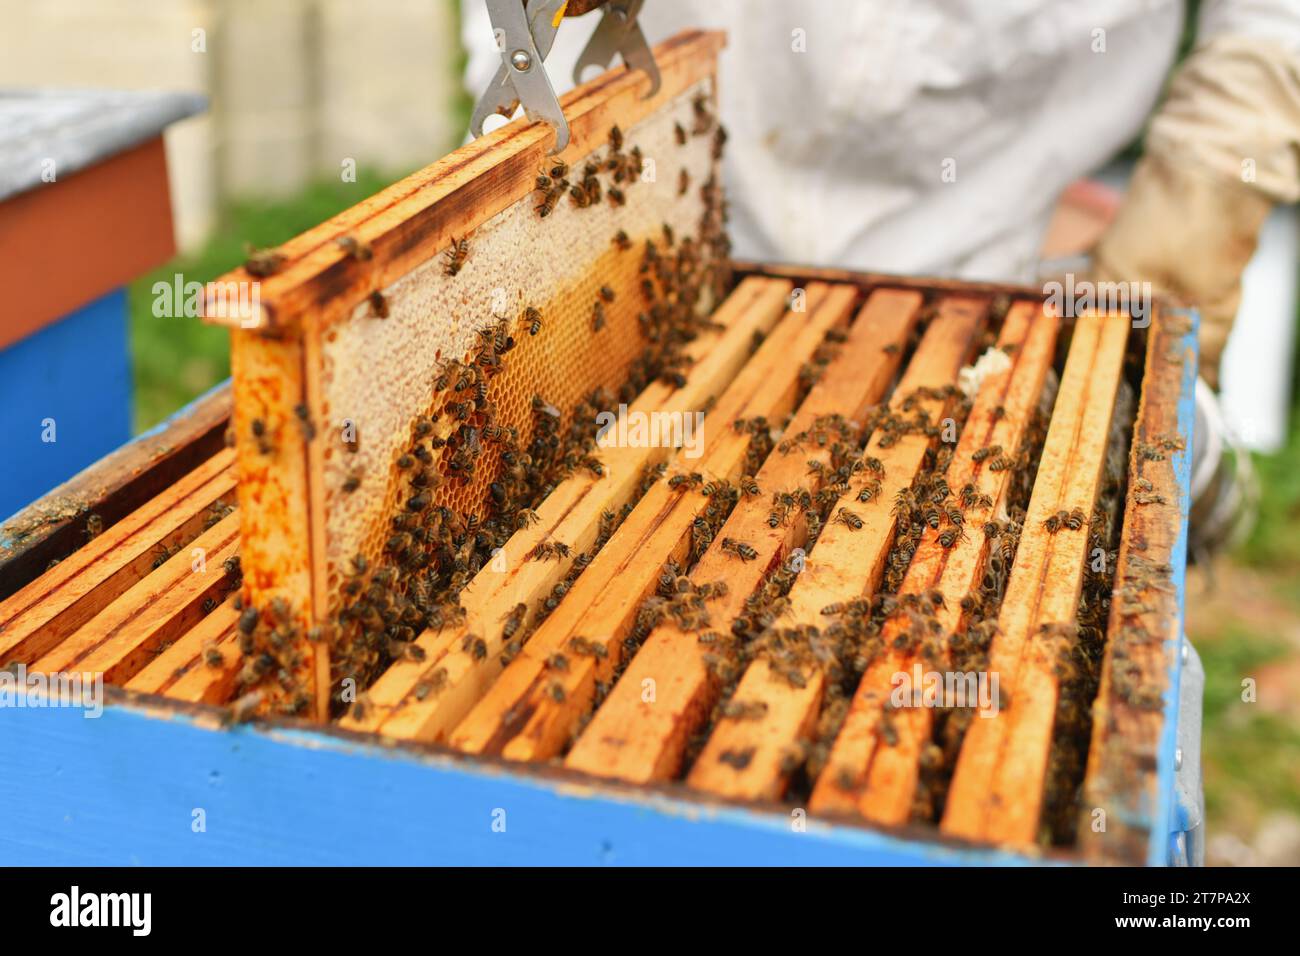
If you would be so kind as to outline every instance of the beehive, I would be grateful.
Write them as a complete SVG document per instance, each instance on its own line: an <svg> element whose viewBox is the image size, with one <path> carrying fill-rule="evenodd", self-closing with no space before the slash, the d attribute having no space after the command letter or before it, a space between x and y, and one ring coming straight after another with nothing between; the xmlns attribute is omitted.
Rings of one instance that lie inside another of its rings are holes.
<svg viewBox="0 0 1300 956"><path fill-rule="evenodd" d="M626 206L560 206L540 220L531 192L550 134L515 122L282 248L282 268L264 280L257 327L235 330L235 398L222 391L170 428L18 519L1 570L0 659L45 671L100 671L112 685L109 727L127 713L169 717L177 740L217 763L227 740L285 749L279 792L297 791L331 753L397 754L379 774L448 813L485 801L479 781L520 782L549 808L547 846L598 838L624 805L641 815L622 834L664 832L674 860L711 858L676 829L686 811L712 818L715 835L741 830L763 852L843 851L839 859L989 859L982 847L1110 860L1162 860L1172 824L1171 729L1177 693L1190 376L1195 332L1183 314L1157 308L1149 329L1117 315L1054 316L1036 290L726 261L712 264L680 376L645 382L630 411L707 412L699 456L637 443L598 448L601 472L576 467L536 503L537 522L520 528L455 597L464 613L425 627L323 727L287 740L294 718L270 715L254 729L200 729L249 715L235 588L245 609L282 597L310 623L328 622L357 555L381 567L388 522L410 492L398 460L426 415L445 438L445 398L431 384L449 358L473 354L479 329L505 318L516 342L487 386L500 421L529 428L534 393L566 413L599 384L617 392L643 348L636 316L645 240L698 236L716 156L711 130L693 137L701 93L710 104L717 36L689 33L657 49L664 89L641 101L645 80L620 70L575 91L564 102L574 131L570 169L607 153L611 125L656 164L656 179L629 186ZM979 632L1011 702L993 719L881 706L893 675L917 663L956 668ZM489 516L499 463L487 458L471 482L446 481L439 500L455 513ZM875 594L938 624L940 640L903 640L913 618L878 607L874 644L855 631L853 602ZM86 763L131 745L59 724ZM348 819L379 798L363 778L340 780ZM1058 668L1062 638L1091 654L1085 682ZM430 835L479 861L502 851L456 842L453 823L428 823ZM471 252L456 276L444 274L447 244L468 234ZM976 357L991 356L973 399L955 387ZM1085 690L1092 725L1057 718ZM604 330L591 328L600 286L614 290ZM933 492L942 477L952 494L930 501L899 507L899 495ZM137 763L140 780L166 780L165 760ZM516 323L529 304L544 316L536 337ZM819 499L786 507L779 495L801 487ZM1089 520L1048 527L1048 518L1079 508ZM1101 836L1090 825L1097 806L1113 821ZM546 560L536 548L558 542L570 555ZM717 809L731 802L757 808L741 819ZM238 441L233 452L218 442L229 418ZM815 837L789 824L806 810ZM585 794L575 817L556 804ZM357 426L354 442L341 441L343 419ZM272 808L289 832L306 825ZM1083 802L1059 800L1082 782ZM633 249L609 241L622 228Z"/></svg>

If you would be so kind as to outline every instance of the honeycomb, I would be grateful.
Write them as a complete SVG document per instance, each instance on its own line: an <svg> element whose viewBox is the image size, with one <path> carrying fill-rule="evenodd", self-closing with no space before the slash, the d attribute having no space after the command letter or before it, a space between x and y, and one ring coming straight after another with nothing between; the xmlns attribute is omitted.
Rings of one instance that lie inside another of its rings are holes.
<svg viewBox="0 0 1300 956"><path fill-rule="evenodd" d="M488 392L499 425L516 427L527 442L535 394L565 413L598 385L616 391L646 344L637 320L645 301L640 290L642 250L647 237L664 246L663 227L666 223L678 239L697 236L706 205L700 187L714 172L712 136L690 135L680 144L675 127L692 130L697 96L712 97L711 78L683 92L663 109L624 131L624 152L639 146L647 164L643 180L624 186L626 205L598 204L579 209L565 197L545 219L535 212L536 198L530 194L469 234L469 254L458 274L447 276L442 252L382 291L388 317L380 318L367 300L326 333L322 346L322 409L325 425L335 434L350 420L358 433L354 446L332 439L325 444L328 591L334 595L354 554L375 562L390 531L387 518L399 507L405 483L396 462L412 441L413 422L423 415L436 415L435 434L446 437L457 425L444 407L457 397L435 393L433 384L447 360L464 360L479 342L479 330L502 319L510 320L516 345L503 359L504 370L489 381ZM434 496L435 502L461 513L481 513L498 466L493 452L483 452L472 481L446 480ZM593 308L604 285L614 290L614 300L604 304L606 326L593 332ZM529 305L541 311L543 328L532 336L518 319ZM571 166L572 170L607 154L605 144ZM622 229L633 242L623 251L611 240Z"/></svg>

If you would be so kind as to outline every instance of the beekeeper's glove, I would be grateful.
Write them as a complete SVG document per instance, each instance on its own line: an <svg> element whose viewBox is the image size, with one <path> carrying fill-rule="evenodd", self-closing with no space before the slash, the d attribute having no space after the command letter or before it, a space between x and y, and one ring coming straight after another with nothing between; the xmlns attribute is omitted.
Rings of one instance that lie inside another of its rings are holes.
<svg viewBox="0 0 1300 956"><path fill-rule="evenodd" d="M1200 373L1217 389L1219 361L1240 301L1242 273L1255 249L1259 231L1273 204L1300 200L1300 51L1256 37L1224 36L1215 38L1192 54L1172 81L1166 101L1154 117L1146 140L1146 153L1137 166L1121 211L1094 251L1095 279L1115 282L1148 281L1161 293L1201 310Z"/></svg>

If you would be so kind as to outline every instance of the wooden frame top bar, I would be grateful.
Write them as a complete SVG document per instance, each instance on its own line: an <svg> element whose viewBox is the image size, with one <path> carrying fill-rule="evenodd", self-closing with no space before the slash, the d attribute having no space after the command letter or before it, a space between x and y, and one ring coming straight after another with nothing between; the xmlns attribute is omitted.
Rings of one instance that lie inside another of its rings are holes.
<svg viewBox="0 0 1300 956"><path fill-rule="evenodd" d="M278 247L284 261L275 274L259 279L241 267L209 284L205 320L218 324L278 332L306 324L321 329L345 317L373 289L386 287L447 247L453 237L463 236L531 192L538 167L546 161L554 135L547 123L519 118L460 147L442 159ZM661 75L661 88L653 97L642 99L651 84L646 73L616 67L560 96L572 139L559 158L572 163L601 143L613 117L627 125L661 108L706 72L726 43L723 31L685 31L655 46L653 53ZM217 307L220 285L256 283L259 303L255 316L232 315ZM350 236L369 250L365 260L348 253L336 240Z"/></svg>

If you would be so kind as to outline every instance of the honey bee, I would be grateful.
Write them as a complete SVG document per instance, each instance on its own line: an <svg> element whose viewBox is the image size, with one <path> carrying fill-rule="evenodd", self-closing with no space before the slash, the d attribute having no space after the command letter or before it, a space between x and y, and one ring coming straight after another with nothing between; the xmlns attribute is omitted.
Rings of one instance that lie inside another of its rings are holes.
<svg viewBox="0 0 1300 956"><path fill-rule="evenodd" d="M357 261L367 261L371 259L373 254L369 246L365 243L348 234L337 238L334 242L347 254Z"/></svg>
<svg viewBox="0 0 1300 956"><path fill-rule="evenodd" d="M683 196L688 192L690 184L690 174L684 166L680 171L678 183L678 195Z"/></svg>
<svg viewBox="0 0 1300 956"><path fill-rule="evenodd" d="M592 328L594 332L600 332L606 325L606 315L602 302L597 301L593 304L592 317Z"/></svg>
<svg viewBox="0 0 1300 956"><path fill-rule="evenodd" d="M614 290L609 285L602 285L599 290L600 298L607 303L612 303L616 297Z"/></svg>
<svg viewBox="0 0 1300 956"><path fill-rule="evenodd" d="M522 320L528 327L530 336L536 336L540 331L543 325L542 316L539 310L531 305L524 309Z"/></svg>
<svg viewBox="0 0 1300 956"><path fill-rule="evenodd" d="M692 542L692 559L697 560L704 554L713 540L713 531L708 522L702 516L694 519L691 526Z"/></svg>
<svg viewBox="0 0 1300 956"><path fill-rule="evenodd" d="M719 757L719 762L727 765L737 770L744 770L752 761L756 749L751 747L739 751L733 750L725 750Z"/></svg>
<svg viewBox="0 0 1300 956"><path fill-rule="evenodd" d="M1166 457L1157 445L1151 443L1139 441L1134 445L1141 458L1148 461L1163 461Z"/></svg>
<svg viewBox="0 0 1300 956"><path fill-rule="evenodd" d="M977 462L981 462L990 457L1001 455L1002 451L1002 446L997 444L983 447L975 451L971 456L973 461Z"/></svg>
<svg viewBox="0 0 1300 956"><path fill-rule="evenodd" d="M276 250L270 249L255 249L250 247L249 252L244 268L249 274L259 278L263 278L272 275L280 269L286 260L286 256Z"/></svg>
<svg viewBox="0 0 1300 956"><path fill-rule="evenodd" d="M342 484L342 489L345 493L350 494L356 491L360 486L362 478L360 470L352 470L345 478Z"/></svg>
<svg viewBox="0 0 1300 956"><path fill-rule="evenodd" d="M715 130L712 142L711 153L712 160L718 161L722 158L728 135L724 127L720 123Z"/></svg>
<svg viewBox="0 0 1300 956"><path fill-rule="evenodd" d="M759 497L762 493L760 488L753 476L745 475L740 478L740 486L743 494L749 497Z"/></svg>
<svg viewBox="0 0 1300 956"><path fill-rule="evenodd" d="M612 187L607 191L607 195L610 205L615 206L622 206L626 204L626 199L622 191L616 187Z"/></svg>
<svg viewBox="0 0 1300 956"><path fill-rule="evenodd" d="M1068 511L1063 508L1043 521L1043 525L1049 534L1054 534L1063 528L1067 528L1071 530L1080 530L1086 523L1086 516L1082 510L1078 508Z"/></svg>
<svg viewBox="0 0 1300 956"><path fill-rule="evenodd" d="M585 208L591 205L593 200L586 187L582 184L574 184L569 189L569 196L572 203L579 208Z"/></svg>
<svg viewBox="0 0 1300 956"><path fill-rule="evenodd" d="M938 542L943 548L948 549L955 547L957 543L965 537L964 529L960 526L946 528L938 537Z"/></svg>
<svg viewBox="0 0 1300 956"><path fill-rule="evenodd" d="M744 562L755 560L758 556L758 552L751 546L741 541L729 537L725 537L720 541L720 546L723 551L734 555Z"/></svg>
<svg viewBox="0 0 1300 956"><path fill-rule="evenodd" d="M612 241L620 251L625 251L631 248L632 243L626 231L620 229L615 235Z"/></svg>
<svg viewBox="0 0 1300 956"><path fill-rule="evenodd" d="M596 641L589 640L580 636L575 636L569 640L569 646L578 654L605 660L608 656L608 650L606 646Z"/></svg>
<svg viewBox="0 0 1300 956"><path fill-rule="evenodd" d="M462 639L461 650L470 654L477 661L484 660L487 656L488 651L486 643L483 639L472 634L468 634Z"/></svg>
<svg viewBox="0 0 1300 956"><path fill-rule="evenodd" d="M458 240L453 234L451 238L451 244L444 256L444 275L453 276L457 275L462 268L469 255L469 246L468 239L463 237Z"/></svg>
<svg viewBox="0 0 1300 956"><path fill-rule="evenodd" d="M264 455L269 455L273 451L273 447L270 442L267 432L266 423L260 418L255 418L251 420L250 428L251 432L257 443L260 453Z"/></svg>
<svg viewBox="0 0 1300 956"><path fill-rule="evenodd" d="M570 557L573 551L567 544L555 541L544 541L538 543L526 556L531 559L542 560L558 560Z"/></svg>
<svg viewBox="0 0 1300 956"><path fill-rule="evenodd" d="M702 474L698 472L693 472L688 474L676 474L669 478L668 485L669 489L678 490L696 488L704 484L704 478Z"/></svg>
<svg viewBox="0 0 1300 956"><path fill-rule="evenodd" d="M550 179L557 181L563 180L567 175L569 171L569 166L565 161L557 159L552 164L546 172Z"/></svg>
<svg viewBox="0 0 1300 956"><path fill-rule="evenodd" d="M562 190L558 188L549 188L543 191L542 200L533 208L540 218L546 218L552 213L558 200L562 194Z"/></svg>
<svg viewBox="0 0 1300 956"><path fill-rule="evenodd" d="M722 716L732 719L741 720L759 720L768 713L768 703L761 701L742 701L734 699L726 702L722 709Z"/></svg>
<svg viewBox="0 0 1300 956"><path fill-rule="evenodd" d="M687 132L680 122L676 122L674 125L674 134L678 146L685 146L687 142Z"/></svg>
<svg viewBox="0 0 1300 956"><path fill-rule="evenodd" d="M376 290L371 292L368 298L372 313L376 317L382 319L388 318L390 313L386 297L380 291Z"/></svg>
<svg viewBox="0 0 1300 956"><path fill-rule="evenodd" d="M206 666L210 668L221 668L224 664L224 657L221 652L215 647L209 646L204 653L204 661Z"/></svg>
<svg viewBox="0 0 1300 956"><path fill-rule="evenodd" d="M871 501L879 496L882 486L880 480L873 478L864 482L857 495L858 502L866 503Z"/></svg>
<svg viewBox="0 0 1300 956"><path fill-rule="evenodd" d="M622 151L623 141L623 133L617 125L613 125L609 132L609 149L616 153Z"/></svg>
<svg viewBox="0 0 1300 956"><path fill-rule="evenodd" d="M836 513L834 520L838 523L842 524L854 531L861 530L863 526L863 521L857 514L842 506Z"/></svg>
<svg viewBox="0 0 1300 956"><path fill-rule="evenodd" d="M264 691L256 690L243 695L232 702L228 711L223 717L223 723L229 725L244 723L253 719L265 696ZM358 701L356 706L360 705L362 701Z"/></svg>
<svg viewBox="0 0 1300 956"><path fill-rule="evenodd" d="M294 413L299 422L305 441L311 441L316 436L316 429L310 418L309 410L305 404L299 404L294 406Z"/></svg>

